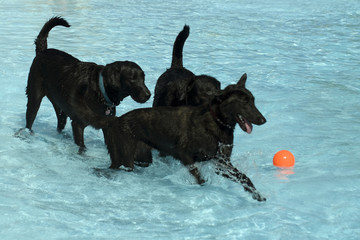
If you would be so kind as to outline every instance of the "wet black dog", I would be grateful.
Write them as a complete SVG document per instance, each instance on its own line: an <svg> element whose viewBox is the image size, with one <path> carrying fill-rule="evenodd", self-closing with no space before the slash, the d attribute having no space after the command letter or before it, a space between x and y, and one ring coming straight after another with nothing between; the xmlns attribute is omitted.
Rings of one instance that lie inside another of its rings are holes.
<svg viewBox="0 0 360 240"><path fill-rule="evenodd" d="M115 107L126 97L130 95L134 100L140 103L146 102L150 97L150 92L144 83L144 72L136 63L127 61L119 61L103 66L88 62L82 62L70 55L62 51L54 49L47 49L47 37L50 30L54 27L59 25L67 27L71 27L65 19L58 17L54 17L47 22L43 27L35 41L36 49L36 56L29 71L28 82L26 92L28 99L26 115L26 128L31 129L41 103L43 97L46 96L52 103L58 119L57 129L60 132L64 129L67 117L71 117L74 140L80 148L79 152L85 151L85 147L83 133L86 126L90 125L98 129L102 127L104 122L106 122L106 116L115 116Z"/></svg>
<svg viewBox="0 0 360 240"><path fill-rule="evenodd" d="M216 79L210 76L202 75L197 76L187 69L183 67L183 47L186 40L189 35L189 26L185 25L182 31L178 35L174 43L173 48L172 61L171 68L167 69L158 79L155 88L153 107L164 106L179 106L190 105L194 106L202 104L208 100L208 95L214 95L220 88L220 82Z"/></svg>
<svg viewBox="0 0 360 240"><path fill-rule="evenodd" d="M156 83L153 107L166 106L195 106L208 103L209 99L220 90L221 86L220 82L216 78L206 75L195 75L190 71L183 67L183 47L189 35L189 26L185 25L182 31L177 36L173 46L172 61L171 68L164 72L159 78ZM149 165L152 161L152 157L151 148L139 142L137 146L135 161L137 165L145 167ZM160 156L164 156L163 152Z"/></svg>
<svg viewBox="0 0 360 240"><path fill-rule="evenodd" d="M234 128L237 122L242 130L248 133L252 133L252 124L261 125L267 121L256 107L254 102L254 98L250 91L245 88L246 75L244 75L236 85L229 86L216 95L209 104L197 106L165 107L138 109L125 114L110 123L107 136L105 140L112 161L111 168L118 168L123 166L131 171L134 167L136 147L138 142L146 144L179 160L188 168L199 184L204 182L198 170L194 165L195 162L214 159L216 163L216 173L237 182L241 183L245 190L251 193L253 198L259 201L266 200L257 191L249 178L234 167L229 160L232 152Z"/></svg>

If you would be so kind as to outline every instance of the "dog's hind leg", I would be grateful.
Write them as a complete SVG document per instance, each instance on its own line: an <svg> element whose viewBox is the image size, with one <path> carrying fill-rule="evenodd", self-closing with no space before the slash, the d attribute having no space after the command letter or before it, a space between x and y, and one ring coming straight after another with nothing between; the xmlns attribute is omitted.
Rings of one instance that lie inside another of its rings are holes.
<svg viewBox="0 0 360 240"><path fill-rule="evenodd" d="M135 164L142 167L148 167L152 162L152 158L151 147L144 143L139 141L139 142L136 143L136 147L135 151L134 160Z"/></svg>
<svg viewBox="0 0 360 240"><path fill-rule="evenodd" d="M38 97L34 98L31 96L27 98L29 99L28 100L26 114L26 128L29 128L27 129L32 130L32 126L35 119L41 103L41 101L43 97Z"/></svg>
<svg viewBox="0 0 360 240"><path fill-rule="evenodd" d="M242 173L232 165L230 161L229 161L220 160L216 162L217 166L216 170L216 174L221 175L224 177L231 179L232 181L240 183L243 187L245 191L249 192L252 194L252 198L258 201L266 201L266 198L261 196L259 192L257 191L255 187L251 181L246 175Z"/></svg>
<svg viewBox="0 0 360 240"><path fill-rule="evenodd" d="M135 159L135 164L142 167L148 167L152 161L151 148L144 143L140 142L134 142L133 145L137 147L134 147L129 145L128 149L123 149L123 143L120 147L116 145L118 141L121 141L119 135L112 133L113 129L107 128L102 128L103 133L105 142L107 146L110 157L112 162L110 167L115 169L121 166L125 166L129 170L133 170L133 164L124 164L123 159L131 158ZM138 148L143 146L147 148L143 150L148 150L148 152L142 151L138 151ZM132 152L129 157L121 155L126 152ZM131 157L135 155L137 157Z"/></svg>
<svg viewBox="0 0 360 240"><path fill-rule="evenodd" d="M40 106L42 100L45 95L42 88L41 83L35 81L37 80L32 77L30 72L29 76L28 85L26 89L26 93L28 98L27 104L26 117L26 127L30 130L32 130L32 126L35 119Z"/></svg>
<svg viewBox="0 0 360 240"><path fill-rule="evenodd" d="M85 126L81 125L81 124L74 120L71 122L72 126L73 134L75 145L76 143L79 147L79 152L77 153L81 154L86 151L86 147L84 143L84 130Z"/></svg>
<svg viewBox="0 0 360 240"><path fill-rule="evenodd" d="M192 164L187 166L189 170L189 171L195 178L197 182L197 183L201 185L201 184L205 183L205 180L202 178L200 173L197 167L195 166L193 165L195 164Z"/></svg>
<svg viewBox="0 0 360 240"><path fill-rule="evenodd" d="M110 168L115 169L121 167L125 167L125 170L131 171L134 167L134 157L136 146L136 140L130 135L126 134L126 131L117 131L116 126L111 127L106 130L105 140L111 160L111 164Z"/></svg>
<svg viewBox="0 0 360 240"><path fill-rule="evenodd" d="M56 104L52 103L55 110L58 121L57 128L57 130L60 134L64 128L66 124L67 116L60 108Z"/></svg>

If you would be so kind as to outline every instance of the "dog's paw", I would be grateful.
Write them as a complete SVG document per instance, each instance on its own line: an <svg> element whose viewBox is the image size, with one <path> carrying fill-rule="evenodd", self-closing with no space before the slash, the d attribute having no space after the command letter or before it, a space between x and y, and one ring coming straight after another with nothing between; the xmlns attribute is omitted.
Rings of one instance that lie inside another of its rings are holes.
<svg viewBox="0 0 360 240"><path fill-rule="evenodd" d="M31 130L27 128L23 128L19 129L19 130L15 132L14 137L16 137L22 139L28 139L29 137L34 135L34 134L33 130Z"/></svg>
<svg viewBox="0 0 360 240"><path fill-rule="evenodd" d="M150 165L150 163L148 162L135 161L134 163L136 166L143 167L149 167Z"/></svg>
<svg viewBox="0 0 360 240"><path fill-rule="evenodd" d="M80 147L79 148L78 153L79 155L83 155L86 151L86 147L84 146Z"/></svg>
<svg viewBox="0 0 360 240"><path fill-rule="evenodd" d="M262 201L266 201L266 198L261 196L260 193L258 193L257 191L252 193L252 198L260 202Z"/></svg>
<svg viewBox="0 0 360 240"><path fill-rule="evenodd" d="M135 169L132 167L127 167L123 165L120 165L120 166L112 164L110 167L110 169L119 170L125 171L127 172L131 172Z"/></svg>
<svg viewBox="0 0 360 240"><path fill-rule="evenodd" d="M204 186L206 182L204 179L200 178L201 179L197 180L199 185L202 186Z"/></svg>

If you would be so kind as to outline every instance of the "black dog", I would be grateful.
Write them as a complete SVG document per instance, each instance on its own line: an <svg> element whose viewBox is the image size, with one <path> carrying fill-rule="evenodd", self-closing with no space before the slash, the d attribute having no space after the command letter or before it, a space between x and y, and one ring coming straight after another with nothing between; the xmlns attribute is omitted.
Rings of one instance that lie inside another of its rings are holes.
<svg viewBox="0 0 360 240"><path fill-rule="evenodd" d="M160 76L156 83L153 107L164 106L195 106L207 103L210 98L220 90L221 84L216 78L206 75L195 75L190 71L183 67L183 47L185 42L189 35L189 26L185 25L182 31L177 36L173 46L172 61L171 68L169 69ZM135 162L137 165L145 167L152 163L152 157L151 148L140 142L138 142L136 153ZM165 155L161 152L161 156Z"/></svg>
<svg viewBox="0 0 360 240"><path fill-rule="evenodd" d="M230 161L233 144L233 132L237 122L242 130L248 133L252 133L252 124L261 125L267 121L255 106L253 94L245 88L246 75L234 86L230 86L221 91L208 105L195 106L165 107L138 109L125 114L110 123L107 136L105 140L108 148L112 163L110 168L116 168L123 166L131 171L134 167L134 162L137 143L141 142L178 159L188 168L199 184L204 182L198 170L193 164L198 161L216 160L216 173L242 184L245 190L251 193L253 198L259 201L266 201L257 191L249 178L234 167Z"/></svg>
<svg viewBox="0 0 360 240"><path fill-rule="evenodd" d="M193 105L193 106L202 104L208 100L208 95L214 95L220 88L220 82L215 78L205 75L197 76L187 69L183 67L183 59L182 55L184 43L189 35L189 26L185 25L182 31L178 35L173 46L172 61L171 68L167 69L158 79L155 88L153 107L164 106L176 106Z"/></svg>
<svg viewBox="0 0 360 240"><path fill-rule="evenodd" d="M52 103L58 119L57 129L60 132L64 129L67 117L71 117L74 140L80 148L79 152L85 151L85 147L83 133L86 126L90 125L98 129L102 127L106 121L106 116L115 116L115 107L126 97L130 95L134 100L140 103L146 102L150 97L150 92L144 83L144 72L136 63L127 61L119 61L103 66L88 62L82 62L70 55L62 51L54 49L47 49L47 37L50 30L54 27L59 25L67 27L71 27L65 19L58 17L53 17L43 27L35 41L36 49L36 56L29 71L28 82L26 92L28 99L26 115L26 128L31 129L41 103L43 97L46 96Z"/></svg>

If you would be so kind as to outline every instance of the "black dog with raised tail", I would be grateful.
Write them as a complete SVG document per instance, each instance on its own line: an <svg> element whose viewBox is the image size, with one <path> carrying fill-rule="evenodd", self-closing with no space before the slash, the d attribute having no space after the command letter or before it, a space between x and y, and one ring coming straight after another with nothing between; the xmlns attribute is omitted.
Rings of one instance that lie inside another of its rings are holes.
<svg viewBox="0 0 360 240"><path fill-rule="evenodd" d="M32 132L32 126L36 116L42 100L45 96L50 100L55 110L58 121L57 130L60 132L64 129L67 117L71 118L74 138L75 142L80 148L79 152L83 152L85 148L83 133L86 126L90 125L98 129L102 128L107 121L107 117L115 115L115 108L125 97L130 96L136 101L140 103L146 102L150 97L150 92L144 83L144 72L136 63L127 61L117 61L104 66L89 62L83 62L65 52L55 49L47 49L47 37L51 29L56 26L71 27L65 19L58 17L53 17L43 27L35 41L36 49L36 55L31 66L28 78L26 93L28 98L26 116L26 127Z"/></svg>
<svg viewBox="0 0 360 240"><path fill-rule="evenodd" d="M249 178L233 166L230 161L233 145L233 133L237 123L244 132L251 133L253 128L251 124L262 125L267 121L256 107L254 97L249 90L245 88L246 75L243 76L238 83L227 87L212 99L209 104L197 106L162 107L137 109L127 113L111 122L108 129L108 134L105 140L111 157L111 168L118 168L122 166L131 171L134 167L136 145L140 142L158 150L165 155L170 155L179 160L187 167L200 185L204 181L194 163L200 161L214 160L216 164L216 173L241 184L245 190L251 193L253 198L259 201L267 200L260 195Z"/></svg>

